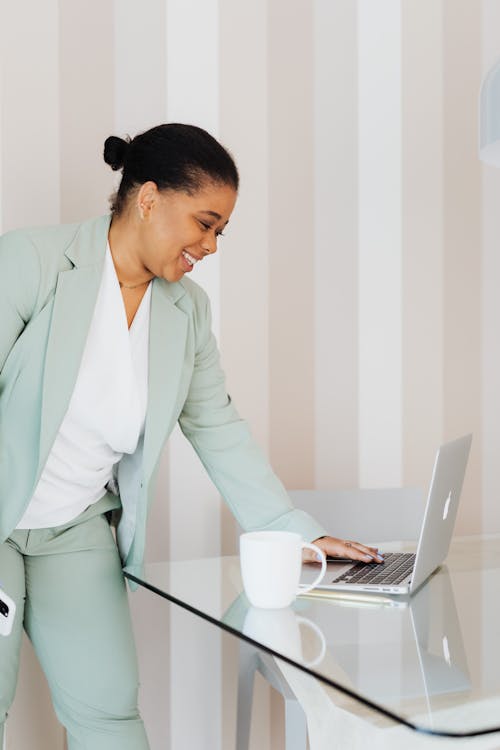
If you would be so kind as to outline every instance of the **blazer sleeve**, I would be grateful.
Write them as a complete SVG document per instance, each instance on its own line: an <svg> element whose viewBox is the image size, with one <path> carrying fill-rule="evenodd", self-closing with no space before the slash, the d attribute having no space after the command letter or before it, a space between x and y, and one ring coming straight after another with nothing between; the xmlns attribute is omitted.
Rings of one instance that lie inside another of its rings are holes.
<svg viewBox="0 0 500 750"><path fill-rule="evenodd" d="M191 443L213 482L223 497L243 530L288 530L300 533L305 540L313 540L328 533L308 513L294 508L282 484L252 437L247 423L240 418L226 391L224 374L221 368L219 354L215 338L211 331L211 318L209 300L203 292L201 303L198 343L193 374L188 394L179 419L181 430Z"/></svg>
<svg viewBox="0 0 500 750"><path fill-rule="evenodd" d="M0 374L14 344L33 314L36 304L40 280L40 265L37 250L29 238L22 231L12 231L0 237Z"/></svg>

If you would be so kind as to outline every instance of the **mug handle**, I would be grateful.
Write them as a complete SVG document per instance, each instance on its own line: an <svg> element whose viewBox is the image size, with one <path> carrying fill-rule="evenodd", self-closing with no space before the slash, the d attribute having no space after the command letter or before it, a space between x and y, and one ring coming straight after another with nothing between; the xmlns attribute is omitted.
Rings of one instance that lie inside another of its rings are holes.
<svg viewBox="0 0 500 750"><path fill-rule="evenodd" d="M297 595L306 593L316 587L326 573L326 556L324 552L317 546L311 543L302 542L302 548L307 548L312 550L321 557L321 571L315 579L311 584L299 584L297 591Z"/></svg>
<svg viewBox="0 0 500 750"><path fill-rule="evenodd" d="M296 618L299 625L303 625L310 628L317 636L321 645L319 654L313 659L306 662L304 660L304 665L310 667L314 666L322 662L324 658L326 651L326 643L325 638L321 630L315 623L310 620L306 618L301 616L297 616Z"/></svg>

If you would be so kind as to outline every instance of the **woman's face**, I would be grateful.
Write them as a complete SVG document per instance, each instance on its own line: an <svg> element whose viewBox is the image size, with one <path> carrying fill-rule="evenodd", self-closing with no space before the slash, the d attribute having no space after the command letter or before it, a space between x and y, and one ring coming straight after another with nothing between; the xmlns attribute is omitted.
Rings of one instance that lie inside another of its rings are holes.
<svg viewBox="0 0 500 750"><path fill-rule="evenodd" d="M161 277L171 282L180 280L185 273L190 273L196 264L208 255L216 252L218 238L228 222L236 201L236 192L231 186L209 183L193 195L178 191L159 191L154 183L144 183L137 197L137 206L141 216L140 227L140 259L145 268L156 276Z"/></svg>

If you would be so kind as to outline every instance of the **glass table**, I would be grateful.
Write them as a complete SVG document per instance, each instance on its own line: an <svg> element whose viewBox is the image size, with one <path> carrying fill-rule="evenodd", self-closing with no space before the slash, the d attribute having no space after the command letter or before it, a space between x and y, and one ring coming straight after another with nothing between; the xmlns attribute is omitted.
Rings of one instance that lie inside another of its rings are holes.
<svg viewBox="0 0 500 750"><path fill-rule="evenodd" d="M419 732L448 737L469 737L500 732L500 536L455 538L445 564L409 599L367 596L346 598L317 592L297 598L293 606L284 610L260 610L250 606L243 592L238 557L219 557L177 562L148 564L141 569L130 567L125 569L125 575L130 581L151 591L201 618L312 676L375 712ZM385 545L381 547L386 551L395 549L412 550L412 545ZM311 565L304 565L304 576L310 574Z"/></svg>

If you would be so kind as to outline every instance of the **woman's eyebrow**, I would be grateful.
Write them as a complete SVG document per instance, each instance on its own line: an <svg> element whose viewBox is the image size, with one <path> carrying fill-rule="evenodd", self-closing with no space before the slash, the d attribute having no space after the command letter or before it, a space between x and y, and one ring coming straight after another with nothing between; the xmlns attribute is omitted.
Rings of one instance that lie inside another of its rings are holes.
<svg viewBox="0 0 500 750"><path fill-rule="evenodd" d="M209 215L219 220L222 218L221 215L216 212L209 210L201 210L201 212Z"/></svg>

